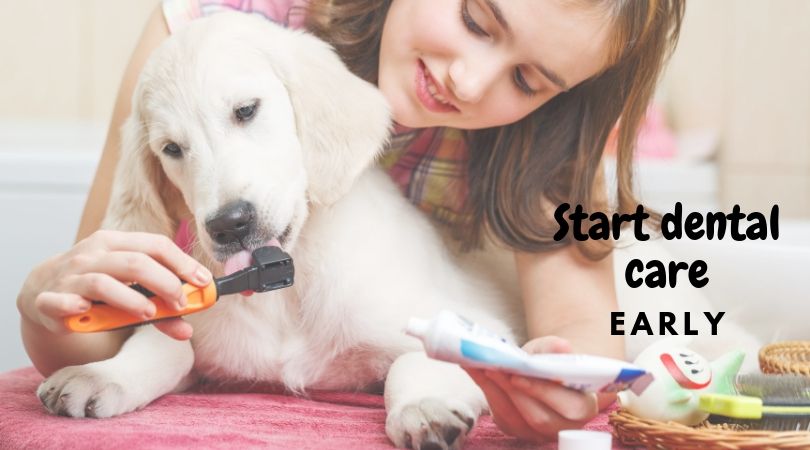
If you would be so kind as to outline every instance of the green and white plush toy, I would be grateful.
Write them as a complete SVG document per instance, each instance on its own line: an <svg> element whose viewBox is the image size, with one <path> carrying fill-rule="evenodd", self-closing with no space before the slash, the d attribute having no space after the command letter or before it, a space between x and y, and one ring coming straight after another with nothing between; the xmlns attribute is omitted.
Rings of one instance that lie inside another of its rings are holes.
<svg viewBox="0 0 810 450"><path fill-rule="evenodd" d="M637 417L662 421L673 421L691 426L699 424L709 416L698 408L700 395L706 393L734 394L733 381L742 364L745 354L741 351L734 351L727 353L710 363L702 356L687 348L665 339L654 343L639 354L634 363L652 373L654 379L639 397L629 390L618 393L620 405Z"/></svg>

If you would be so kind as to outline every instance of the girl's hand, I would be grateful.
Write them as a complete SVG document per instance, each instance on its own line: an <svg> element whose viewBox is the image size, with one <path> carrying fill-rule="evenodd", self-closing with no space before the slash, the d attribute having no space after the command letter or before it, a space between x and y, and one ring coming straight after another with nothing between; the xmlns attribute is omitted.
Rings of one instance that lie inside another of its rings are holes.
<svg viewBox="0 0 810 450"><path fill-rule="evenodd" d="M205 267L185 253L166 236L148 233L101 230L74 245L68 252L56 255L34 268L26 280L17 299L17 304L23 318L41 326L54 333L61 334L70 332L64 325L64 317L85 312L91 307L91 300L98 300L147 320L156 315L155 305L143 295L128 287L126 282L137 282L169 302L170 306L181 309L188 303L177 276L200 287L212 281L212 275ZM192 332L191 326L180 318L154 323L157 328L175 339L189 339Z"/></svg>
<svg viewBox="0 0 810 450"><path fill-rule="evenodd" d="M579 429L598 414L599 408L596 394L581 392L569 389L552 382L495 371L467 368L465 369L484 392L489 404L494 421L504 433L532 441L546 441L556 439L558 431L566 429ZM547 336L529 341L523 348L530 353L567 353L571 351L570 344L564 339L553 336Z"/></svg>

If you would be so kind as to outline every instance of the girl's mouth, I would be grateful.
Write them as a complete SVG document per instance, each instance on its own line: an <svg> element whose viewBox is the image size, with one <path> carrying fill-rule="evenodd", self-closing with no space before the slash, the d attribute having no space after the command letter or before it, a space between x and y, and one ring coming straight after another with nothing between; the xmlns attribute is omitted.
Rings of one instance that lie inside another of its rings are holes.
<svg viewBox="0 0 810 450"><path fill-rule="evenodd" d="M415 89L417 96L424 107L430 111L439 113L454 112L460 111L444 97L441 92L435 81L430 74L423 61L420 58L418 61L415 79Z"/></svg>

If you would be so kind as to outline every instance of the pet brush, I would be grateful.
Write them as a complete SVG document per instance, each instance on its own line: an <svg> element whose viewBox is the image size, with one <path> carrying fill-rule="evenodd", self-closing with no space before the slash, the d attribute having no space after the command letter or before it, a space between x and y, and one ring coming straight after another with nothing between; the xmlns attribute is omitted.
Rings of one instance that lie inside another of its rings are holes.
<svg viewBox="0 0 810 450"><path fill-rule="evenodd" d="M749 429L784 431L810 431L810 378L798 375L743 374L736 377L733 386L738 395L714 393L700 395L699 408L713 415L708 419L712 423L725 423L741 425Z"/></svg>
<svg viewBox="0 0 810 450"><path fill-rule="evenodd" d="M137 284L130 285L131 288L141 293L155 303L156 313L153 319L146 320L104 303L95 301L88 312L64 318L66 327L75 332L90 332L105 331L154 322L163 319L180 316L204 310L212 306L220 296L238 293L244 291L265 292L292 286L294 277L294 268L291 257L279 248L270 246L258 248L252 252L252 265L244 269L224 277L217 278L203 288L186 283L182 287L188 301L186 307L179 311L171 308L159 297L147 289Z"/></svg>

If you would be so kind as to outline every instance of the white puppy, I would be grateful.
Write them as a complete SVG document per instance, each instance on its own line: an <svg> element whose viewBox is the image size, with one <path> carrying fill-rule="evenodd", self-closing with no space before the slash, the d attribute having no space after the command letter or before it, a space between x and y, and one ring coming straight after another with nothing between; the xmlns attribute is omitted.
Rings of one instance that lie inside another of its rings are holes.
<svg viewBox="0 0 810 450"><path fill-rule="evenodd" d="M144 68L133 98L133 111L123 130L123 147L104 229L149 231L172 237L180 218L192 217L198 241L193 255L219 275L246 266L250 250L275 241L293 256L296 272L295 287L247 297L236 295L225 297L209 310L186 317L195 329L191 342L174 341L149 326L139 328L114 359L59 370L41 384L38 394L50 412L76 417L109 417L139 409L166 393L182 390L199 377L223 381L244 380L282 384L294 392L306 389L370 389L384 380L388 435L396 445L458 447L487 403L481 391L461 368L426 358L418 341L402 332L410 316L430 317L443 308L454 310L505 336L520 340L520 308L504 300L504 295L457 268L432 226L399 192L383 171L369 167L387 142L390 120L386 102L376 88L352 75L328 46L308 34L284 29L254 16L222 13L193 23L159 47Z"/></svg>

